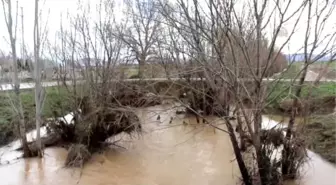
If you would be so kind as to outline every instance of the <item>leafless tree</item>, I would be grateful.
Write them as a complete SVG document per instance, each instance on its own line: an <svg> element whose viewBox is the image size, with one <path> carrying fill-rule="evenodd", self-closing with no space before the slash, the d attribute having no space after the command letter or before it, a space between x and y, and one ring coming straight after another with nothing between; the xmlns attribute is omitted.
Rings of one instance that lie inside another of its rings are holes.
<svg viewBox="0 0 336 185"><path fill-rule="evenodd" d="M150 57L156 53L155 46L159 38L161 28L161 17L157 9L157 5L155 1L130 0L126 0L126 18L131 20L127 20L123 27L120 28L119 32L122 39L127 46L129 51L135 58L139 65L139 79L144 77L145 66L146 62Z"/></svg>
<svg viewBox="0 0 336 185"><path fill-rule="evenodd" d="M318 60L323 57L330 56L329 63L334 60L336 55L333 51L335 47L336 35L335 33L329 33L327 34L324 32L331 31L326 28L326 22L331 19L331 15L335 8L335 4L331 2L327 1L323 1L318 3L309 0L305 3L307 3L307 23L305 29L305 41L303 46L304 54L304 62L303 69L298 82L294 95L292 107L286 135L286 140L289 141L284 144L283 156L282 173L288 175L292 175L291 162L293 160L290 156L293 151L291 144L294 123L298 113L299 106L299 102L302 96L301 94L303 85L310 65L314 63ZM320 50L318 55L314 57L313 55L316 50ZM321 78L317 78L314 83L316 85ZM306 117L308 111L306 106Z"/></svg>
<svg viewBox="0 0 336 185"><path fill-rule="evenodd" d="M6 1L2 0L2 3L5 20L10 42L12 54L13 66L12 68L14 73L13 74L13 79L14 91L15 95L13 101L13 108L15 113L16 113L19 120L19 127L21 140L23 147L24 156L26 157L30 157L31 153L27 142L25 124L25 119L20 94L20 82L18 76L17 55L16 50L17 26L18 9L16 5L16 15L15 17L16 23L13 22L12 7L12 1L10 0Z"/></svg>
<svg viewBox="0 0 336 185"><path fill-rule="evenodd" d="M262 138L262 113L268 103L269 91L266 90L265 78L286 69L286 61L281 53L283 49L292 38L298 27L298 23L306 19L312 20L311 16L317 17L316 26L308 26L305 40L307 47L311 48L311 35L320 38L313 39L316 47L321 46L321 42L329 39L333 40L333 35L321 36L322 27L328 19L333 6L330 2L317 3L317 7L322 6L326 9L317 8L315 14L308 14L314 9L309 0L296 3L290 0L284 2L263 0L264 1L243 1L239 3L229 0L218 1L210 0L206 2L197 1L187 2L178 0L174 5L165 1L161 1L162 12L168 25L176 30L189 49L183 53L192 61L202 67L208 86L216 92L215 101L221 102L225 110L228 105L236 110L241 118L239 127L245 127L246 133L250 138L256 156L255 161L259 181L263 184L272 183L271 168L273 162L264 162L269 160L265 154L265 146ZM245 184L251 184L252 174L248 173L244 159L239 150L238 142L227 113L224 117L236 156ZM294 139L291 135L295 118L295 110L293 110L292 117L287 130L286 143L293 145ZM289 21L292 25L287 37L280 46L276 44L280 37L280 32ZM308 56L299 84L302 86L307 68L311 61L310 57L315 49L309 50L305 49L304 53ZM282 168L282 176L298 172L286 170L286 153L289 149L285 147L283 155ZM319 57L323 56L330 52L330 44L327 44L329 49L325 48ZM300 97L300 88L296 90L295 97ZM271 83L277 84L279 80L277 79ZM289 88L294 84L288 83ZM294 103L298 101L294 99ZM241 132L240 137L243 137Z"/></svg>
<svg viewBox="0 0 336 185"><path fill-rule="evenodd" d="M42 110L44 99L44 92L41 81L42 73L42 67L40 57L40 42L39 21L39 1L35 0L35 9L34 30L34 59L35 65L34 69L35 75L35 96L36 116L35 115L36 123L36 145L38 152L38 156L41 157L43 156L41 139L40 135L40 131L42 120Z"/></svg>

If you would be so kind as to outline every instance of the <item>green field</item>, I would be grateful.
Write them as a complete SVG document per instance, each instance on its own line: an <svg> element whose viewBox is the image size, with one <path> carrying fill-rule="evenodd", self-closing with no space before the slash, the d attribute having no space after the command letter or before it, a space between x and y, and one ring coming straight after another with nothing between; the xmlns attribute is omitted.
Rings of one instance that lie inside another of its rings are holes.
<svg viewBox="0 0 336 185"><path fill-rule="evenodd" d="M12 100L14 96L13 91L0 92L0 144L0 145L12 140L16 137L14 133L16 123L18 123L18 118L15 113L12 104ZM63 115L67 114L70 110L69 95L65 88L50 87L46 89L46 98L44 103L43 110L42 114L43 118L48 118L53 117L56 115ZM35 124L35 105L34 90L23 90L20 95L23 107L27 130L34 128Z"/></svg>
<svg viewBox="0 0 336 185"><path fill-rule="evenodd" d="M291 86L289 82L280 82L272 84L271 84L267 87L268 89L268 96L266 100L267 104L267 106L266 107L271 109L274 108L278 108L280 102L286 99L290 99L293 98L296 90L296 86L292 85ZM313 98L331 96L336 96L336 83L334 82L321 82L318 86L314 86L313 87L311 83L305 83L302 88L301 97L306 98L309 94L310 92L310 97L308 98Z"/></svg>

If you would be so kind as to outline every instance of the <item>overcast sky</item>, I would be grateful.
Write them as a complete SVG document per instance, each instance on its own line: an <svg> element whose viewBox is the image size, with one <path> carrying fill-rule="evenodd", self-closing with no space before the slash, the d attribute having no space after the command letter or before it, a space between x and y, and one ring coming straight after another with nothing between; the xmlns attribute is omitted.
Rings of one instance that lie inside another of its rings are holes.
<svg viewBox="0 0 336 185"><path fill-rule="evenodd" d="M48 39L54 40L55 34L59 29L61 20L61 13L65 17L67 12L71 12L69 13L75 16L78 11L77 8L78 0L40 0L40 8L43 9L42 14L42 25L45 25L46 23L49 31L48 35ZM28 46L28 50L32 51L33 41L33 33L34 11L34 0L19 0L19 11L22 6L24 13L25 41ZM301 48L304 41L304 28L306 24L306 20L302 19L299 23L298 28L302 29L297 30L295 35L291 39L290 43L283 49L283 52L287 54L290 53L294 53L300 48ZM0 23L1 27L0 32L0 49L6 53L10 52L8 41L8 34L7 30L5 26L5 21L1 4L0 17ZM277 45L280 46L282 42L286 39L286 32L290 32L293 26L293 22L289 22L284 26L282 37L278 37ZM328 34L335 33L336 19L331 17L325 28L324 34ZM290 11L294 11L301 1L299 0L294 0L294 2L290 7ZM21 29L18 29L18 54L20 50L21 34ZM82 0L82 2L87 3L94 5L100 1L98 0ZM98 12L92 11L90 16L94 19L95 15L96 17ZM121 5L123 0L116 0L116 5L119 6ZM19 16L19 24L18 28L21 28L21 19ZM15 11L15 0L11 0L13 1L13 8ZM121 15L118 13L118 19L121 19ZM271 31L267 34L270 35ZM20 11L19 15L22 13ZM334 12L334 17L336 16Z"/></svg>

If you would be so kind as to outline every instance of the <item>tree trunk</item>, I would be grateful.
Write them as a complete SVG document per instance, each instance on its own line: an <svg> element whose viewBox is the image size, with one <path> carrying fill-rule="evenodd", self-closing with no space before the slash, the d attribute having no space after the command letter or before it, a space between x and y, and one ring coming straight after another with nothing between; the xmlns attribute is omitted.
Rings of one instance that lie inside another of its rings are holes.
<svg viewBox="0 0 336 185"><path fill-rule="evenodd" d="M244 161L240 151L238 143L235 135L234 130L232 127L231 122L230 124L229 120L225 120L226 125L229 133L230 138L237 162L242 176L244 184L247 185L252 185L251 179L250 177Z"/></svg>
<svg viewBox="0 0 336 185"><path fill-rule="evenodd" d="M246 147L243 135L244 135L244 132L243 123L240 117L241 116L239 110L236 111L237 122L238 126L236 127L238 127L238 131L240 136L240 149L241 151L245 151L246 149Z"/></svg>
<svg viewBox="0 0 336 185"><path fill-rule="evenodd" d="M41 118L43 98L41 82L41 67L39 57L39 47L40 45L39 40L39 36L38 15L38 0L35 0L35 7L34 36L34 48L35 68L35 95L36 115L36 143L38 155L40 157L42 157L42 147L40 134Z"/></svg>
<svg viewBox="0 0 336 185"><path fill-rule="evenodd" d="M25 122L22 104L20 94L20 83L18 77L17 61L15 60L17 59L16 52L16 48L14 42L12 45L13 64L14 72L13 79L15 96L14 105L16 107L14 108L18 110L19 124L19 130L22 144L23 148L23 154L25 157L29 157L31 156L29 147L28 147L26 135L26 131Z"/></svg>
<svg viewBox="0 0 336 185"><path fill-rule="evenodd" d="M139 64L139 68L138 75L139 79L143 79L144 78L145 68L145 60L146 56L142 54L140 57Z"/></svg>
<svg viewBox="0 0 336 185"><path fill-rule="evenodd" d="M295 93L295 94L292 107L286 135L284 147L282 154L282 174L285 176L290 176L294 174L290 174L290 166L291 160L289 157L289 155L291 152L290 142L293 130L293 128L297 113L299 105L299 100L301 93L303 84L305 80L306 75L308 70L307 61L305 61L305 69L304 69L298 85L298 87Z"/></svg>
<svg viewBox="0 0 336 185"><path fill-rule="evenodd" d="M12 65L13 71L13 79L14 89L15 97L14 95L13 105L16 113L19 119L19 134L20 136L23 149L23 153L24 157L30 157L31 153L27 143L25 124L23 109L20 96L20 84L18 76L18 66L17 62L16 45L16 39L13 32L13 28L12 11L11 1L10 0L7 2L8 8L7 27L9 35L12 53L13 63L13 67ZM4 5L5 5L3 1L3 7ZM4 8L4 12L5 11L5 7L2 8Z"/></svg>
<svg viewBox="0 0 336 185"><path fill-rule="evenodd" d="M262 185L268 185L269 183L269 178L268 180L269 174L270 173L271 173L266 165L269 162L265 161L264 156L262 149L260 137L261 124L262 120L261 109L259 108L257 108L254 114L254 130L255 128L254 134L254 138L253 140L256 152L256 156L258 168L259 175L260 177L260 181Z"/></svg>

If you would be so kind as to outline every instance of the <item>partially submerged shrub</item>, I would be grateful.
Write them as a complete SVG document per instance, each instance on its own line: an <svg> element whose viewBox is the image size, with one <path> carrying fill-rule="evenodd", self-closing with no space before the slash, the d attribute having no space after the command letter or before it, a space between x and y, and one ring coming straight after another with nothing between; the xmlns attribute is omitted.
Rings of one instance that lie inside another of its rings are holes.
<svg viewBox="0 0 336 185"><path fill-rule="evenodd" d="M115 96L110 95L105 97L85 96L75 101L79 104L73 107L79 107L79 111L74 112L74 117L72 123L66 123L62 120L57 120L47 125L51 133L55 133L60 136L61 140L66 143L70 143L74 144L69 149L69 150L66 162L66 166L82 166L87 161L91 154L99 150L107 139L123 132L130 134L141 132L141 125L138 116L129 108L124 106L134 105L138 106L147 105L146 102L136 102L137 95L125 92L123 93L119 93ZM153 98L155 102L155 98L142 93L142 97L146 97L148 99Z"/></svg>
<svg viewBox="0 0 336 185"><path fill-rule="evenodd" d="M135 86L131 86L129 87L125 87L121 88L116 92L112 93L110 102L114 105L119 106L144 107L145 107L157 105L161 104L161 100L158 96L154 94L144 90L139 87Z"/></svg>
<svg viewBox="0 0 336 185"><path fill-rule="evenodd" d="M282 167L282 174L284 179L295 179L299 174L300 167L307 161L307 153L305 141L303 138L295 137L293 137L289 142L287 141L285 142L281 160L283 160ZM287 151L286 149L287 146Z"/></svg>
<svg viewBox="0 0 336 185"><path fill-rule="evenodd" d="M187 107L187 114L198 115L196 114L206 115L227 116L227 111L225 107L226 107L228 103L226 102L220 102L216 101L218 96L211 88L207 88L203 91L200 89L194 90L190 90L186 92L182 92L182 93L183 94L178 97L183 100L188 106Z"/></svg>
<svg viewBox="0 0 336 185"><path fill-rule="evenodd" d="M268 130L264 129L260 131L260 137L261 149L259 155L261 157L260 164L257 164L257 160L256 162L249 166L249 170L253 177L259 177L260 174L261 181L259 178L253 178L253 184L259 184L262 182L263 184L272 185L277 185L282 184L282 181L286 179L293 179L299 175L299 170L304 163L306 162L307 158L306 146L304 140L296 134L295 134L289 142L286 143L286 139L283 133L283 129L273 128ZM289 161L287 174L283 174L281 170L284 158L284 153L283 147L288 145L290 153L286 156ZM248 138L244 142L251 142L252 145L252 139L248 136L243 136ZM252 151L257 152L251 148L245 151L249 153Z"/></svg>
<svg viewBox="0 0 336 185"><path fill-rule="evenodd" d="M67 157L65 161L65 166L70 167L82 167L86 161L87 162L90 159L91 155L91 154L86 146L82 144L74 144L73 146L72 144L68 150L68 154Z"/></svg>

